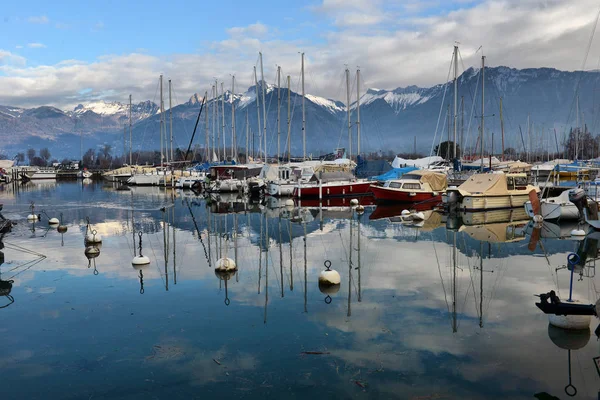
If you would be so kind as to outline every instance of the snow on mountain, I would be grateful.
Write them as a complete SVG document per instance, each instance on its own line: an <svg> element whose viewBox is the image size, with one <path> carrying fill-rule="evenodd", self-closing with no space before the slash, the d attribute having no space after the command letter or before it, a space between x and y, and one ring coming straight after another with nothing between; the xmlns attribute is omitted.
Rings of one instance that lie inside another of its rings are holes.
<svg viewBox="0 0 600 400"><path fill-rule="evenodd" d="M102 115L111 115L120 114L128 112L128 105L125 105L119 102L107 102L102 100L102 101L93 102L85 104L86 105L80 104L72 111L76 114L82 114L88 111L91 111L97 114Z"/></svg>
<svg viewBox="0 0 600 400"><path fill-rule="evenodd" d="M366 93L361 98L361 106L365 106L370 104L379 99L383 100L397 113L411 106L425 103L432 97L424 93L425 89L414 86L404 88L399 88L391 91L375 89L368 89ZM354 103L352 108L356 108L356 103Z"/></svg>
<svg viewBox="0 0 600 400"><path fill-rule="evenodd" d="M305 94L306 99L310 101L319 106L324 107L328 111L333 114L345 110L345 106L343 103L321 97L316 96L308 94Z"/></svg>

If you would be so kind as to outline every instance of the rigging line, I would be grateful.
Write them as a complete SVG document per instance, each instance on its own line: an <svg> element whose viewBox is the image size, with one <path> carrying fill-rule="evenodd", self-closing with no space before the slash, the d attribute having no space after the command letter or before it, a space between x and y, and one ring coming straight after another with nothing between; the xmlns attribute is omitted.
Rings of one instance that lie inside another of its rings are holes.
<svg viewBox="0 0 600 400"><path fill-rule="evenodd" d="M7 248L11 249L11 245L13 250L21 251L22 252L40 257L42 257L47 258L44 254L36 252L15 244L5 242L4 244L6 248Z"/></svg>
<svg viewBox="0 0 600 400"><path fill-rule="evenodd" d="M448 302L447 295L441 271L441 268L437 251L435 244L434 238L432 232L431 234L431 238L435 256L438 267L438 270L444 294L446 304L448 313L450 313L450 307Z"/></svg>
<svg viewBox="0 0 600 400"><path fill-rule="evenodd" d="M22 264L20 264L4 272L4 273L8 273L24 267L32 263L37 263L44 259L45 259L45 257L41 257L33 260L28 261Z"/></svg>
<svg viewBox="0 0 600 400"><path fill-rule="evenodd" d="M585 66L593 40L600 16L600 7L596 16L588 42L586 49L584 58L580 69L578 78L575 85L575 91L571 104L565 125L564 129L563 136L566 136L566 132L573 110L575 106L576 99L579 93L579 89L581 81L583 77L584 71Z"/></svg>
<svg viewBox="0 0 600 400"><path fill-rule="evenodd" d="M7 279L9 280L13 279L22 273L30 269L34 266L41 262L45 257L37 260L30 265L26 268L20 271L9 278Z"/></svg>
<svg viewBox="0 0 600 400"><path fill-rule="evenodd" d="M453 55L449 66L448 73L446 81L446 83L444 86L444 90L442 100L440 105L440 109L438 115L435 132L430 151L430 156L434 155L433 154L433 150L435 142L436 142L437 134L439 128L439 124L444 106L446 93L449 85L449 80L452 67L453 63L454 55ZM439 133L443 136L443 131Z"/></svg>
<svg viewBox="0 0 600 400"><path fill-rule="evenodd" d="M467 127L467 140L465 141L469 142L470 138L471 130L471 125L473 121L474 117L475 108L478 91L479 84L480 80L479 77L481 73L481 68L477 76L475 92L475 97L473 97L472 101L471 112L469 116L469 119ZM477 150L476 148L475 151Z"/></svg>

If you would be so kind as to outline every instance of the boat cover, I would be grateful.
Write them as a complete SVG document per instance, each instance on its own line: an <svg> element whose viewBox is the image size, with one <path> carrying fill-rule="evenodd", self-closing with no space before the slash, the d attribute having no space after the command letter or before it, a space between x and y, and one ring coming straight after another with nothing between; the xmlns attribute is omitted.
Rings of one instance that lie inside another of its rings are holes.
<svg viewBox="0 0 600 400"><path fill-rule="evenodd" d="M488 174L474 174L457 188L461 195L481 194L488 195L507 195L508 193L506 175L502 173Z"/></svg>
<svg viewBox="0 0 600 400"><path fill-rule="evenodd" d="M410 173L412 175L419 176L419 180L423 183L428 183L433 191L444 191L447 187L447 176L444 174L436 172L424 170L418 170Z"/></svg>
<svg viewBox="0 0 600 400"><path fill-rule="evenodd" d="M404 159L400 157L396 156L392 163L392 168L398 168L410 166L422 168L425 168L436 162L443 161L443 158L439 156L434 156L417 159Z"/></svg>
<svg viewBox="0 0 600 400"><path fill-rule="evenodd" d="M405 167L401 168L393 168L387 172L383 174L375 176L370 177L371 180L382 181L392 180L396 179L400 179L404 174L417 170L417 167Z"/></svg>

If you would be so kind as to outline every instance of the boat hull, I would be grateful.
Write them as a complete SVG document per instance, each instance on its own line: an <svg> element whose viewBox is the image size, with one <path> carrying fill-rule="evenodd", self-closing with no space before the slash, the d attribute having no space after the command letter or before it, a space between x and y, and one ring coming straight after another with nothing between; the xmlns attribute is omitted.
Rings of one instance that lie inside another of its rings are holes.
<svg viewBox="0 0 600 400"><path fill-rule="evenodd" d="M290 183L286 183L270 182L267 186L267 191L268 195L276 197L288 197L293 195L295 187L296 189L298 184Z"/></svg>
<svg viewBox="0 0 600 400"><path fill-rule="evenodd" d="M522 208L527 201L529 201L529 195L525 192L524 194L489 196L491 195L481 196L476 196L468 195L463 197L460 205L460 209L466 211L475 211L494 210L518 208Z"/></svg>
<svg viewBox="0 0 600 400"><path fill-rule="evenodd" d="M555 220L559 219L564 220L579 220L579 212L576 206L572 203L550 203L541 201L540 206L540 213L544 220ZM532 219L534 215L533 208L530 201L527 201L524 206L527 213Z"/></svg>
<svg viewBox="0 0 600 400"><path fill-rule="evenodd" d="M384 187L372 185L370 189L378 202L390 202L413 203L427 201L441 201L442 197L439 192L410 192L403 190L392 189Z"/></svg>
<svg viewBox="0 0 600 400"><path fill-rule="evenodd" d="M345 182L343 183L323 184L321 187L318 185L295 187L293 192L293 196L299 198L316 198L355 196L365 195L371 193L370 187L372 182Z"/></svg>

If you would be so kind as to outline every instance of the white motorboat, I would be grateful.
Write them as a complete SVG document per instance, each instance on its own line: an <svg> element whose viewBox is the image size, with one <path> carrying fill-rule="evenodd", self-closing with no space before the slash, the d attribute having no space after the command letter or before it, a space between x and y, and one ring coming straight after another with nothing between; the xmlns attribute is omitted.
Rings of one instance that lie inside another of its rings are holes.
<svg viewBox="0 0 600 400"><path fill-rule="evenodd" d="M21 172L23 178L28 179L34 180L41 179L56 179L57 175L57 171L52 168L35 168L37 169L32 169Z"/></svg>
<svg viewBox="0 0 600 400"><path fill-rule="evenodd" d="M570 190L564 190L559 196L546 198L540 200L540 215L546 220L554 220L558 219L565 220L577 220L579 217L579 211L576 206L569 199ZM527 213L532 219L535 215L531 201L527 201L524 206Z"/></svg>

